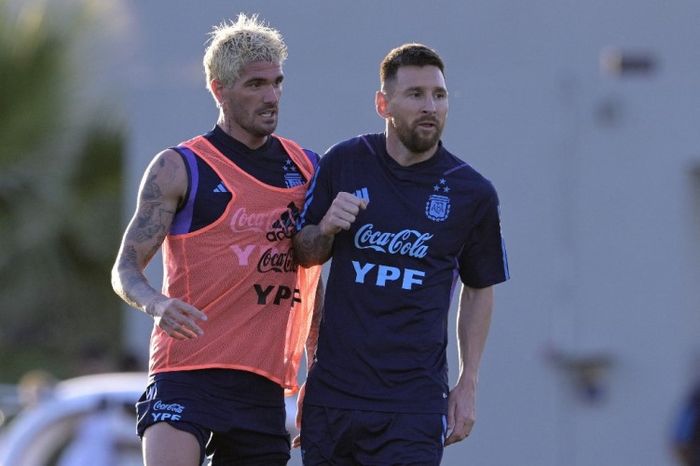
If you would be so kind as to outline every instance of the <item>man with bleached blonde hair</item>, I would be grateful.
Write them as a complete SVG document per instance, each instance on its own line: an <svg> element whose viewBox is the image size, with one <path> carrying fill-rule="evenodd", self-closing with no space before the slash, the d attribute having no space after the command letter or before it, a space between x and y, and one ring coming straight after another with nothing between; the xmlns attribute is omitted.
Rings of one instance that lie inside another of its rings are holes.
<svg viewBox="0 0 700 466"><path fill-rule="evenodd" d="M112 274L113 288L127 303L153 317L148 386L137 404L137 429L142 441L145 466L197 466L209 455L212 465L285 465L289 459L290 439L285 427L284 394L297 391L297 371L305 342L315 347L316 323L311 323L320 269L300 269L293 259L291 239L308 184L318 163L318 155L287 139L275 135L287 48L279 32L252 17L241 14L236 20L214 27L204 58L206 82L220 112L213 130L158 153L143 175L135 214L126 231ZM142 272L159 247L163 246L164 278L162 293L152 288Z"/></svg>

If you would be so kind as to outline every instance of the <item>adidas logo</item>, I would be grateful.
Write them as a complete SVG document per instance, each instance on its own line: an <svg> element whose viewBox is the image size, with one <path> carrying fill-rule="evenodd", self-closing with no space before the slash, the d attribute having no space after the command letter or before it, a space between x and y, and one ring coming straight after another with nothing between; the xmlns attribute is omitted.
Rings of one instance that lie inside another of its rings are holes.
<svg viewBox="0 0 700 466"><path fill-rule="evenodd" d="M228 191L224 185L223 183L219 183L216 187L212 192L221 193L227 193Z"/></svg>
<svg viewBox="0 0 700 466"><path fill-rule="evenodd" d="M369 197L368 189L365 187L362 188L354 192L354 195L359 198L365 200L369 203L370 200Z"/></svg>
<svg viewBox="0 0 700 466"><path fill-rule="evenodd" d="M271 242L280 241L286 238L291 238L296 230L296 222L299 216L299 210L293 202L290 202L287 206L287 210L282 213L279 218L273 223L271 231L266 234L266 238Z"/></svg>

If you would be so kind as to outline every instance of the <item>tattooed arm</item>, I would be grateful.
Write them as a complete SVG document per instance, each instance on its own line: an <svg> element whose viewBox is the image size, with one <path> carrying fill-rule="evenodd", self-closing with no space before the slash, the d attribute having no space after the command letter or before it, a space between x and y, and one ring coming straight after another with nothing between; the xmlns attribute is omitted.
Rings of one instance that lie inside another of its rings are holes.
<svg viewBox="0 0 700 466"><path fill-rule="evenodd" d="M360 210L367 208L367 201L346 192L340 192L333 201L328 210L318 225L306 225L293 237L295 258L300 265L307 267L322 264L330 258L335 235L344 230L348 230L356 218Z"/></svg>
<svg viewBox="0 0 700 466"><path fill-rule="evenodd" d="M163 242L170 228L177 207L183 199L188 183L186 169L180 156L173 150L169 149L157 155L146 170L139 191L136 210L125 232L112 272L112 285L115 291L126 303L152 316L159 327L172 337L179 339L193 338L202 334L201 328L195 323L196 319L206 319L206 315L194 307L180 300L167 297L154 289L148 282L143 271Z"/></svg>

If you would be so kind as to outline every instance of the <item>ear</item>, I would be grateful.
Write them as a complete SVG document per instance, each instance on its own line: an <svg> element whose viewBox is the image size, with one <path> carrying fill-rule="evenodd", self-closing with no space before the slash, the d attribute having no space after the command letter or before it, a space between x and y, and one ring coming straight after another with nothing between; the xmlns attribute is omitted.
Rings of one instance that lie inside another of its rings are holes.
<svg viewBox="0 0 700 466"><path fill-rule="evenodd" d="M375 108L377 113L380 117L385 119L390 117L391 115L388 108L388 98L385 92L380 90L375 93Z"/></svg>
<svg viewBox="0 0 700 466"><path fill-rule="evenodd" d="M224 88L224 86L222 82L217 79L213 79L210 83L210 87L215 98L219 105L222 103L223 99L222 92Z"/></svg>

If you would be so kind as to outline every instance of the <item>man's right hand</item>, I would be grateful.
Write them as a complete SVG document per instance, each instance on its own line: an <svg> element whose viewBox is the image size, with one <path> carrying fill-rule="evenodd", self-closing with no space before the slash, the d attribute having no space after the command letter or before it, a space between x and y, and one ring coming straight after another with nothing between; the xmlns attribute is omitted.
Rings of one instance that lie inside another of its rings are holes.
<svg viewBox="0 0 700 466"><path fill-rule="evenodd" d="M308 224L293 237L295 258L298 264L304 267L308 267L326 262L330 256L335 235L344 230L348 230L355 221L361 209L366 209L368 204L367 200L359 198L352 194L345 192L339 192L321 220L317 225Z"/></svg>
<svg viewBox="0 0 700 466"><path fill-rule="evenodd" d="M350 226L354 223L361 209L366 209L368 201L346 192L339 192L319 224L320 232L324 235L329 236L333 236L343 230L349 230Z"/></svg>
<svg viewBox="0 0 700 466"><path fill-rule="evenodd" d="M161 297L154 300L147 305L145 310L147 314L153 316L156 324L160 328L171 337L180 340L185 340L195 338L204 334L203 330L196 324L197 320L207 320L206 314L194 307L178 299L165 297Z"/></svg>

